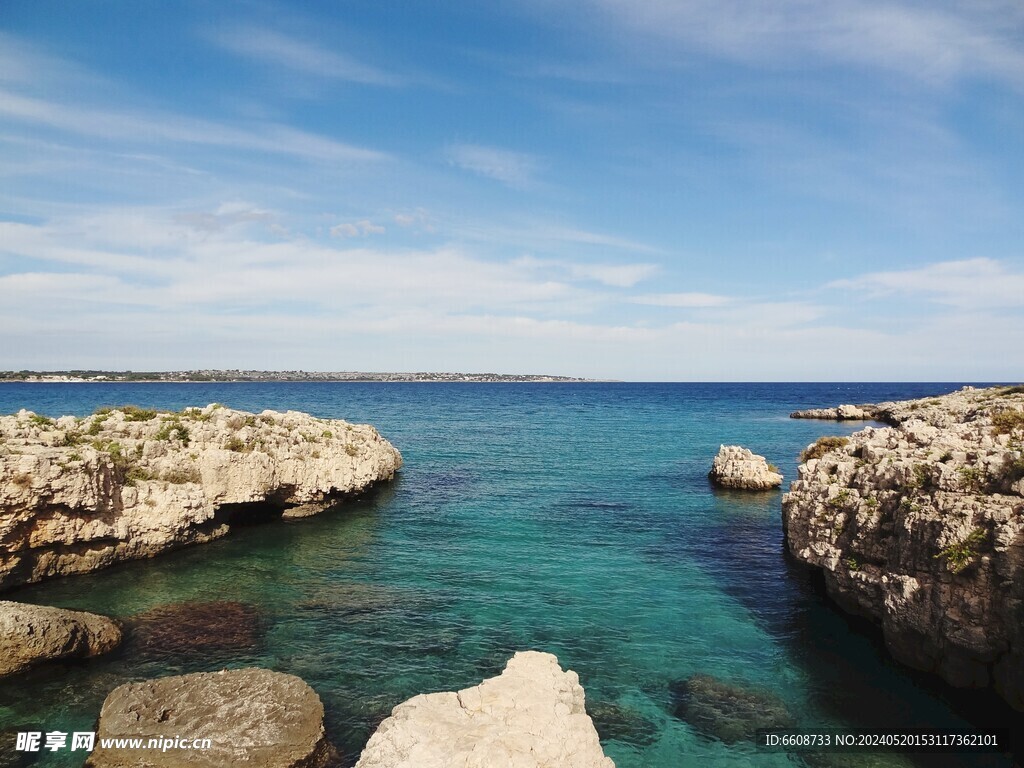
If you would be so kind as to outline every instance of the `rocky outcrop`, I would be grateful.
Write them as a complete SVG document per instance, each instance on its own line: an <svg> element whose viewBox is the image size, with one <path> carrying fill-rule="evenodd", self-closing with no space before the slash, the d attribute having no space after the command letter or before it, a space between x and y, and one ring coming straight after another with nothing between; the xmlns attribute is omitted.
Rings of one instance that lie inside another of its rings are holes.
<svg viewBox="0 0 1024 768"><path fill-rule="evenodd" d="M401 465L401 454L371 426L316 418L297 412L252 414L212 405L171 414L132 408L104 411L83 419L66 416L54 421L27 411L0 419L0 588L67 574L93 571L121 561L151 556L177 547L210 541L226 534L232 523L244 517L301 508L304 515L391 478Z"/></svg>
<svg viewBox="0 0 1024 768"><path fill-rule="evenodd" d="M799 419L815 419L840 421L851 420L874 420L879 406L869 404L855 405L845 404L832 408L824 408L801 410L796 411L790 414L790 418Z"/></svg>
<svg viewBox="0 0 1024 768"><path fill-rule="evenodd" d="M753 453L748 449L738 446L729 446L721 445L708 476L713 484L722 488L748 490L766 490L779 487L783 480L783 476L774 466L767 463L765 457Z"/></svg>
<svg viewBox="0 0 1024 768"><path fill-rule="evenodd" d="M356 768L491 768L495 766L515 766L519 768L615 768L611 759L604 756L597 733L584 707L584 692L574 671L563 672L554 655L530 651L515 653L502 674L463 691L419 695L397 706L371 737L358 762Z"/></svg>
<svg viewBox="0 0 1024 768"><path fill-rule="evenodd" d="M0 677L18 673L44 662L96 656L116 648L122 640L121 627L111 619L95 614L0 600Z"/></svg>
<svg viewBox="0 0 1024 768"><path fill-rule="evenodd" d="M233 766L259 766L263 768L321 768L333 764L337 755L326 738L323 721L324 709L319 696L299 677L262 669L246 669L209 673L199 673L125 684L114 689L104 701L99 719L95 748L85 765L94 768L125 768L143 765L155 768L186 766L225 768ZM101 747L102 739L141 739L144 746L153 743L157 747L129 748ZM188 747L173 746L175 738L188 740ZM208 748L194 740L209 740Z"/></svg>
<svg viewBox="0 0 1024 768"><path fill-rule="evenodd" d="M1024 387L976 390L969 387L947 396L879 405L880 412L896 426L864 429L846 438L824 438L805 452L798 479L783 498L783 521L788 549L795 557L822 570L829 595L845 608L878 621L892 655L914 667L935 672L955 686L993 686L1014 708L1024 708Z"/></svg>

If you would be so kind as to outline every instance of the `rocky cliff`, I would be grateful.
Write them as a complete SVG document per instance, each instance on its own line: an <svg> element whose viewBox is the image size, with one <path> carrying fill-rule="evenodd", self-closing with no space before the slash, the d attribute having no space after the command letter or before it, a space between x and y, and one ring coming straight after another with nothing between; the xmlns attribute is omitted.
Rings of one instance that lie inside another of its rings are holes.
<svg viewBox="0 0 1024 768"><path fill-rule="evenodd" d="M0 589L61 575L93 571L121 561L145 557L182 546L209 541L227 534L232 523L247 515L266 514L268 510L297 516L310 513L392 477L401 464L401 454L371 426L316 418L297 412L251 414L214 405L171 413L131 408L105 410L83 419L67 416L53 420L26 411L0 418Z"/></svg>
<svg viewBox="0 0 1024 768"><path fill-rule="evenodd" d="M865 429L846 437L823 438L804 452L798 478L783 499L783 521L788 549L795 557L822 570L828 594L844 608L879 621L887 645L895 657L913 667L937 673L954 686L993 686L1014 708L1024 708L1024 387L981 389L968 388L940 397L875 405L874 417L894 426Z"/></svg>
<svg viewBox="0 0 1024 768"><path fill-rule="evenodd" d="M585 710L584 693L575 672L561 670L555 655L529 651L516 653L502 674L466 690L419 695L397 706L369 740L357 764L357 768L490 768L494 766L582 768L615 768L612 760L604 756L595 727Z"/></svg>

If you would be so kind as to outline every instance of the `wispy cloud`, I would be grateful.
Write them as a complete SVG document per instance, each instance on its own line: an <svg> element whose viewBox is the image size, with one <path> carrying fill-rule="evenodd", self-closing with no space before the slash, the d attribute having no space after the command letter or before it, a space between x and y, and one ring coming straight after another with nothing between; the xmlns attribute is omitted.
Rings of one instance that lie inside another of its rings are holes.
<svg viewBox="0 0 1024 768"><path fill-rule="evenodd" d="M526 187L532 182L539 167L537 159L531 155L498 148L473 144L456 144L448 147L445 154L450 163L460 168L501 182L511 187L520 188Z"/></svg>
<svg viewBox="0 0 1024 768"><path fill-rule="evenodd" d="M829 287L865 292L870 298L883 298L895 295L916 296L962 309L1009 308L1024 308L1024 272L1010 270L1002 261L986 258L940 262L914 269L870 273L855 278L833 281Z"/></svg>
<svg viewBox="0 0 1024 768"><path fill-rule="evenodd" d="M21 95L0 88L0 115L10 120L54 128L64 132L132 145L159 142L193 144L283 154L328 161L376 162L386 159L387 154L351 145L284 125L269 123L259 123L246 128L170 113L117 111L65 104Z"/></svg>
<svg viewBox="0 0 1024 768"><path fill-rule="evenodd" d="M534 271L561 274L575 281L593 281L609 287L628 288L652 276L658 269L657 265L642 263L625 264L586 262L577 262L553 259L540 259L529 256L524 256L511 261L515 266Z"/></svg>
<svg viewBox="0 0 1024 768"><path fill-rule="evenodd" d="M309 40L303 40L269 29L252 26L241 26L232 28L212 30L209 34L210 39L232 53L259 61L274 67L282 67L305 75L369 85L384 86L397 86L403 83L399 77L375 67L360 62L341 52L326 49Z"/></svg>
<svg viewBox="0 0 1024 768"><path fill-rule="evenodd" d="M385 227L364 219L354 222L344 222L330 228L330 232L331 236L348 238L378 234L383 234L387 231Z"/></svg>
<svg viewBox="0 0 1024 768"><path fill-rule="evenodd" d="M804 66L809 59L890 70L918 80L944 81L956 77L975 74L994 75L1024 86L1024 50L1007 19L1020 20L1020 5L1011 1L965 4L954 8L912 3L895 4L889 0L840 0L824 3L795 0L761 3L744 0L650 0L640 4L626 0L591 0L585 3L611 21L618 36L626 29L645 36L646 40L659 39L740 62Z"/></svg>
<svg viewBox="0 0 1024 768"><path fill-rule="evenodd" d="M678 293L670 293L648 294L636 296L630 299L633 303L655 306L686 308L698 308L719 307L727 304L731 301L730 297L714 294L695 292L680 292Z"/></svg>

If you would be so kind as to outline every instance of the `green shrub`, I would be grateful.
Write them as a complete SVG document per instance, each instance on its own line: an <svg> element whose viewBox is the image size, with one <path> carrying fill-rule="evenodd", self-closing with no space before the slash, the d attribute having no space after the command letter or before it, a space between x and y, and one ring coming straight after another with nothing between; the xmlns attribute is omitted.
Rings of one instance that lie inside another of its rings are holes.
<svg viewBox="0 0 1024 768"><path fill-rule="evenodd" d="M73 430L69 430L65 432L60 444L64 447L70 447L78 445L84 440L81 434Z"/></svg>
<svg viewBox="0 0 1024 768"><path fill-rule="evenodd" d="M124 471L124 485L134 486L138 482L151 480L155 479L155 475L150 470L131 464Z"/></svg>
<svg viewBox="0 0 1024 768"><path fill-rule="evenodd" d="M226 450L234 452L247 452L253 449L245 443L242 439L237 436L233 436L227 440L223 446Z"/></svg>
<svg viewBox="0 0 1024 768"><path fill-rule="evenodd" d="M92 436L98 436L102 430L103 425L110 415L110 409L105 409L102 413L98 411L96 415L94 416L89 428L86 432L87 435Z"/></svg>
<svg viewBox="0 0 1024 768"><path fill-rule="evenodd" d="M945 559L948 567L952 573L957 574L966 569L978 555L977 546L983 542L986 534L984 529L976 528L961 541L950 545L943 549L937 554L932 557L936 559Z"/></svg>
<svg viewBox="0 0 1024 768"><path fill-rule="evenodd" d="M190 444L190 434L188 428L184 426L178 418L176 417L165 420L153 438L163 441L169 441L176 438L186 447Z"/></svg>
<svg viewBox="0 0 1024 768"><path fill-rule="evenodd" d="M849 504L851 497L850 491L846 489L841 489L836 495L827 502L828 506L836 509L845 507Z"/></svg>
<svg viewBox="0 0 1024 768"><path fill-rule="evenodd" d="M859 571L861 566L859 562L856 557L852 556L846 558L845 563L851 571Z"/></svg>
<svg viewBox="0 0 1024 768"><path fill-rule="evenodd" d="M846 446L849 442L849 438L836 436L826 436L819 439L801 453L800 458L801 462L806 462L810 460L820 458L829 452Z"/></svg>
<svg viewBox="0 0 1024 768"><path fill-rule="evenodd" d="M156 410L150 409L144 409L134 405L125 405L119 409L124 415L127 422L141 422L148 421L154 418L157 414Z"/></svg>
<svg viewBox="0 0 1024 768"><path fill-rule="evenodd" d="M983 479L983 475L982 470L977 467L971 466L959 467L958 472L961 482L965 489L974 490L981 486Z"/></svg>
<svg viewBox="0 0 1024 768"><path fill-rule="evenodd" d="M198 468L194 466L176 467L163 473L160 479L173 484L201 483L201 474Z"/></svg>
<svg viewBox="0 0 1024 768"><path fill-rule="evenodd" d="M357 447L353 444L349 443L350 444L346 444L345 449L346 454L352 457L358 455L359 451Z"/></svg>
<svg viewBox="0 0 1024 768"><path fill-rule="evenodd" d="M39 427L46 428L53 426L54 423L52 419L38 414L32 414L29 420L31 424Z"/></svg>
<svg viewBox="0 0 1024 768"><path fill-rule="evenodd" d="M1024 430L1024 411L1012 409L1005 409L992 414L991 419L995 434L1009 434L1016 430Z"/></svg>

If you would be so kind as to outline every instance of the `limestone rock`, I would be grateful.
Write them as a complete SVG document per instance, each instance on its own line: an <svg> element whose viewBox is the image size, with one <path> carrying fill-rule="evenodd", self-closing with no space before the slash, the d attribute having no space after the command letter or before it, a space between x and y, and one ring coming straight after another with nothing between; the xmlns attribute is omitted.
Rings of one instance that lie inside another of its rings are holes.
<svg viewBox="0 0 1024 768"><path fill-rule="evenodd" d="M419 695L397 706L369 740L355 768L549 768L614 768L613 761L604 756L596 730L585 710L584 693L575 672L561 670L555 655L529 651L516 653L499 676L485 680L480 685L460 691Z"/></svg>
<svg viewBox="0 0 1024 768"><path fill-rule="evenodd" d="M846 440L824 439L807 451L797 479L783 499L783 523L787 545L793 556L823 571L828 593L841 607L878 621L891 654L908 665L936 673L955 686L983 687L991 685L1015 708L1024 709L1024 559L1024 388L965 389L937 398L879 404L879 414L893 427L861 429Z"/></svg>
<svg viewBox="0 0 1024 768"><path fill-rule="evenodd" d="M729 446L721 445L708 476L712 483L722 488L749 490L764 490L779 487L784 478L774 467L769 465L764 457L753 453L748 449L738 446Z"/></svg>
<svg viewBox="0 0 1024 768"><path fill-rule="evenodd" d="M316 418L297 412L252 414L212 405L171 414L128 407L99 413L81 420L66 416L55 421L24 411L14 416L0 417L0 589L66 574L90 572L121 561L151 556L177 547L210 541L228 533L233 522L243 517L298 508L306 515L391 478L401 465L401 454L371 426Z"/></svg>
<svg viewBox="0 0 1024 768"><path fill-rule="evenodd" d="M324 709L320 698L300 677L256 668L168 677L117 686L107 697L100 712L96 746L85 766L107 768L192 766L215 768L238 766L259 766L263 768L322 768L333 763L336 754L326 738L323 722ZM101 738L141 738L146 745L152 739L171 741L175 738L211 740L209 749L157 749L101 748Z"/></svg>
<svg viewBox="0 0 1024 768"><path fill-rule="evenodd" d="M799 419L816 419L841 421L848 420L871 420L876 418L878 406L868 404L856 405L845 404L832 408L824 408L801 410L791 413L789 417Z"/></svg>
<svg viewBox="0 0 1024 768"><path fill-rule="evenodd" d="M0 676L12 675L47 661L95 656L108 652L120 644L123 634L118 624L111 619L95 614L0 600Z"/></svg>

